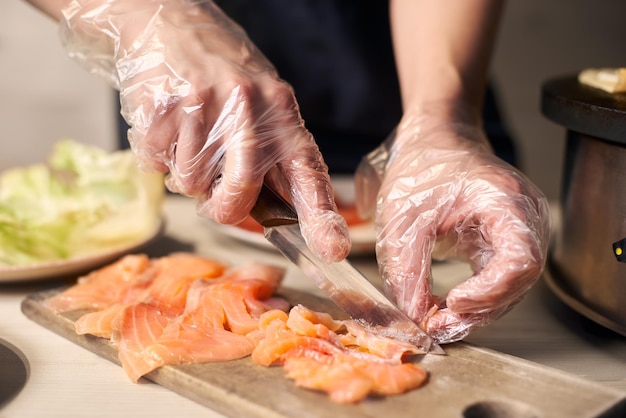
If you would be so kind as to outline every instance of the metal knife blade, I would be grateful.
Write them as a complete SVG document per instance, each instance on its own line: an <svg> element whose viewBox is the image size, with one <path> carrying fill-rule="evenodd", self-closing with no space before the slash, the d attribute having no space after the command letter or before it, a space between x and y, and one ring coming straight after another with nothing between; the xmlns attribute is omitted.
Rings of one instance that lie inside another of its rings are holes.
<svg viewBox="0 0 626 418"><path fill-rule="evenodd" d="M434 342L428 334L424 331L380 291L360 272L346 260L337 263L327 264L315 255L308 247L300 231L297 215L291 205L266 185L264 185L251 215L265 228L265 237L288 259L296 265L338 306L354 320L365 328L374 333L413 344L425 353L445 354L442 348Z"/></svg>

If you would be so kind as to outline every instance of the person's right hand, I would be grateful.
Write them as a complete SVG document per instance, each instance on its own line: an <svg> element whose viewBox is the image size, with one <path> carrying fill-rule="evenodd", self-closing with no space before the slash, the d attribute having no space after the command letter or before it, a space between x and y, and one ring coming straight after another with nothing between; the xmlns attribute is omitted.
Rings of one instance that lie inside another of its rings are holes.
<svg viewBox="0 0 626 418"><path fill-rule="evenodd" d="M235 224L243 220L254 205L263 181L267 181L285 194L293 203L299 216L303 234L311 249L327 261L338 261L346 257L351 247L346 223L337 213L326 165L312 136L305 128L291 87L279 78L273 66L248 38L244 31L210 1L162 0L73 0L64 11L63 37L69 53L119 88L123 116L130 125L129 140L142 168L169 173L167 183L169 190L197 198L199 213L220 223Z"/></svg>

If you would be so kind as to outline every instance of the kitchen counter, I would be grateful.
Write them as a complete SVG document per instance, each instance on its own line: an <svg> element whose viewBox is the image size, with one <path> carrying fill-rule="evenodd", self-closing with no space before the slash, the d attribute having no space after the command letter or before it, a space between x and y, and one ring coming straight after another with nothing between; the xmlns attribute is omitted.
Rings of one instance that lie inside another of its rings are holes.
<svg viewBox="0 0 626 418"><path fill-rule="evenodd" d="M70 342L26 318L21 311L21 302L29 294L73 283L74 277L33 282L0 283L0 345L12 347L25 362L25 368L7 367L4 354L0 349L0 374L14 374L12 382L26 381L15 397L6 401L7 388L0 387L0 418L129 416L138 417L222 417L209 409L155 384L146 381L136 384L130 382L120 367ZM511 312L492 325L476 331L465 341L570 373L626 393L626 338L595 324L563 305L549 290L542 279ZM221 233L207 221L196 217L192 200L176 196L168 196L165 205L166 224L164 234L141 250L155 257L178 251L191 251L228 262L235 265L254 259L267 263L281 265L287 268L284 285L319 294L318 290L293 266L275 251L247 244ZM456 262L435 263L433 270L436 291L442 292L470 274L466 265ZM352 257L352 262L366 275L375 281L378 277L374 256Z"/></svg>

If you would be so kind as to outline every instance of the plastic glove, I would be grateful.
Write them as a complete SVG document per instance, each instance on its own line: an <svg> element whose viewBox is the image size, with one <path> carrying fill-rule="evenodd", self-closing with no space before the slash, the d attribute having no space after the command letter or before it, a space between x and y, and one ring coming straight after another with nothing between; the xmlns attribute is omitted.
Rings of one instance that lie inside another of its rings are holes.
<svg viewBox="0 0 626 418"><path fill-rule="evenodd" d="M142 168L168 172L167 185L170 190L197 198L199 213L220 223L237 224L245 218L254 204L264 180L286 194L299 214L302 232L311 249L327 261L337 261L346 257L350 249L348 227L337 213L327 168L313 138L304 126L291 87L279 78L273 66L251 42L243 30L210 1L168 0L73 0L63 11L62 38L70 55L119 88L123 116L130 125L129 140Z"/></svg>
<svg viewBox="0 0 626 418"><path fill-rule="evenodd" d="M487 324L506 312L519 301L539 277L545 263L550 231L549 207L546 198L523 174L495 156L481 130L473 125L447 124L438 126L426 117L403 120L396 130L393 143L390 139L364 159L357 172L357 197L361 210L367 213L372 205L372 196L376 196L377 258L386 291L411 318L420 324L438 343L447 343L462 339L475 327ZM475 275L455 287L443 298L432 294L431 259L457 256L469 262ZM378 194L371 192L379 186Z"/></svg>

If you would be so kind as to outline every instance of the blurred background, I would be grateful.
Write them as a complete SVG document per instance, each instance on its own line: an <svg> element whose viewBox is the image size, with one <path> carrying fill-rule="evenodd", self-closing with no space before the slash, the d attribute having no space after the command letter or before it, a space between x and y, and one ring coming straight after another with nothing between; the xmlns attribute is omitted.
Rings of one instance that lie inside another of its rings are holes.
<svg viewBox="0 0 626 418"><path fill-rule="evenodd" d="M521 167L529 176L551 199L556 199L559 192L565 130L542 117L539 106L541 84L549 78L576 73L586 67L626 67L626 25L622 22L626 12L626 3L622 0L604 0L593 2L586 0L519 0L508 2L493 60L492 76L503 114L516 141L521 159ZM25 2L18 0L0 1L0 124L2 143L0 154L0 170L16 165L42 161L59 138L70 138L112 149L117 145L117 118L114 91L100 79L91 75L67 57L60 43L56 25Z"/></svg>

